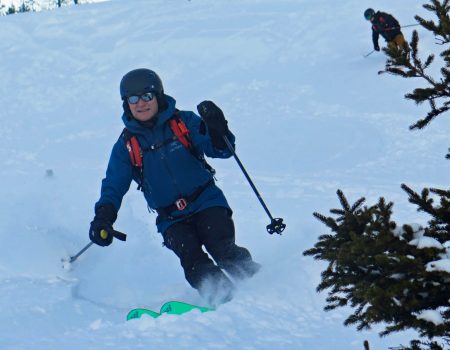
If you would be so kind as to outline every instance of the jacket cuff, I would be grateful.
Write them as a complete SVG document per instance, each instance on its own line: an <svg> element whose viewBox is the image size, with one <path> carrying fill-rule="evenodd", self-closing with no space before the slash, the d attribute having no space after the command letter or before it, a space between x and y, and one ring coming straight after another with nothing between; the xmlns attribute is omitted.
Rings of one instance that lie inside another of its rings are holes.
<svg viewBox="0 0 450 350"><path fill-rule="evenodd" d="M100 206L95 209L95 215L96 219L100 219L105 221L112 225L116 220L117 218L117 211L113 205L108 203Z"/></svg>

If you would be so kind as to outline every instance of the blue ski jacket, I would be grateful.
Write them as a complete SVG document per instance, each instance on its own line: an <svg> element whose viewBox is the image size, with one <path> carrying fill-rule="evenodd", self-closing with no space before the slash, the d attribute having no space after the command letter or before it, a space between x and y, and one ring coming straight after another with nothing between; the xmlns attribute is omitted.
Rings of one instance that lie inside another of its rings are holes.
<svg viewBox="0 0 450 350"><path fill-rule="evenodd" d="M173 205L176 201L197 192L199 188L206 187L185 209L172 212L170 216L158 215L156 221L158 231L164 233L166 229L176 222L180 221L191 215L210 207L218 206L225 207L231 210L222 191L215 185L213 176L193 154L176 139L168 143L163 142L173 137L173 132L170 127L169 121L176 111L176 100L165 94L168 106L165 110L156 115L157 121L152 127L144 126L136 120L124 114L122 119L127 129L138 138L141 150L150 149L152 145L162 144L161 147L143 152L143 177L142 190L149 208L155 210ZM95 204L95 209L106 204L112 204L118 212L124 196L129 189L132 180L139 182L132 165L124 137L121 136L113 146L105 177L102 181L100 200ZM233 155L228 149L222 150L215 149L212 144L206 126L200 117L191 111L180 111L178 115L184 122L188 128L191 141L197 152L213 158L228 158ZM230 133L229 139L234 147L235 137Z"/></svg>

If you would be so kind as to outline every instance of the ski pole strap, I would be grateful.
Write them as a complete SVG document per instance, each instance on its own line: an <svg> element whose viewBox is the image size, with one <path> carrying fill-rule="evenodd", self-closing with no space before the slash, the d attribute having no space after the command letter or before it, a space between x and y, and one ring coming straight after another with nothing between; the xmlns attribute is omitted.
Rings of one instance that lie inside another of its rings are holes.
<svg viewBox="0 0 450 350"><path fill-rule="evenodd" d="M119 231L113 230L112 235L113 233L113 237L117 238L117 239L122 241L126 241L127 237L127 235L126 234Z"/></svg>
<svg viewBox="0 0 450 350"><path fill-rule="evenodd" d="M122 241L126 241L127 235L119 231L117 231L113 229L110 230L104 229L103 228L100 232L100 237L103 239L105 239L109 236L107 235L111 235L116 238Z"/></svg>

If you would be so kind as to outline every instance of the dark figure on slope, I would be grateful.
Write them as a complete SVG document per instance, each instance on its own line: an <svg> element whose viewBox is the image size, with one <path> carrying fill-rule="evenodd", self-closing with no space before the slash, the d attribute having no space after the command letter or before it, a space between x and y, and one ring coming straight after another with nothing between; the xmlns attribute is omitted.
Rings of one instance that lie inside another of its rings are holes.
<svg viewBox="0 0 450 350"><path fill-rule="evenodd" d="M379 35L380 35L385 39L388 44L388 47L391 48L405 49L408 45L401 31L401 27L399 23L392 15L378 11L376 13L374 9L368 8L364 13L365 19L371 22L372 26L372 38L374 50L381 51L378 43Z"/></svg>
<svg viewBox="0 0 450 350"><path fill-rule="evenodd" d="M228 158L232 156L223 139L225 135L234 146L235 137L229 130L223 112L212 101L204 101L198 107L202 118L190 111L177 111L175 99L165 94L161 80L155 72L147 69L136 69L126 74L121 80L120 89L124 112L122 119L126 128L113 147L106 174L102 183L100 200L95 204L95 216L90 228L89 237L95 243L101 246L111 245L113 238L113 227L123 197L129 189L132 180L137 181L150 209L157 212L156 225L164 240L164 245L178 256L188 282L212 305L230 301L233 294L234 284L221 269L224 269L234 280L252 277L261 266L254 262L248 250L235 244L235 234L232 212L222 192L215 184L213 174L203 157ZM132 162L131 137L135 137L140 147L137 157L141 158L142 166L138 167ZM176 136L173 126L174 118L184 131L192 149L188 149L181 136ZM210 256L203 251L203 246Z"/></svg>

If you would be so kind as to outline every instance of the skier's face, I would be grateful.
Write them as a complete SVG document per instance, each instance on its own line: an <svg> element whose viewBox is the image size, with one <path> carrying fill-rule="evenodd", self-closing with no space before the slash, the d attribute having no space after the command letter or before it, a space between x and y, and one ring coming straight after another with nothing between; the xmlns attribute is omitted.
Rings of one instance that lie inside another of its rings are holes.
<svg viewBox="0 0 450 350"><path fill-rule="evenodd" d="M138 120L143 122L148 121L156 115L158 111L158 105L156 97L154 97L151 100L147 101L141 98L139 98L137 103L131 104L133 103L128 102L131 112L134 118Z"/></svg>

